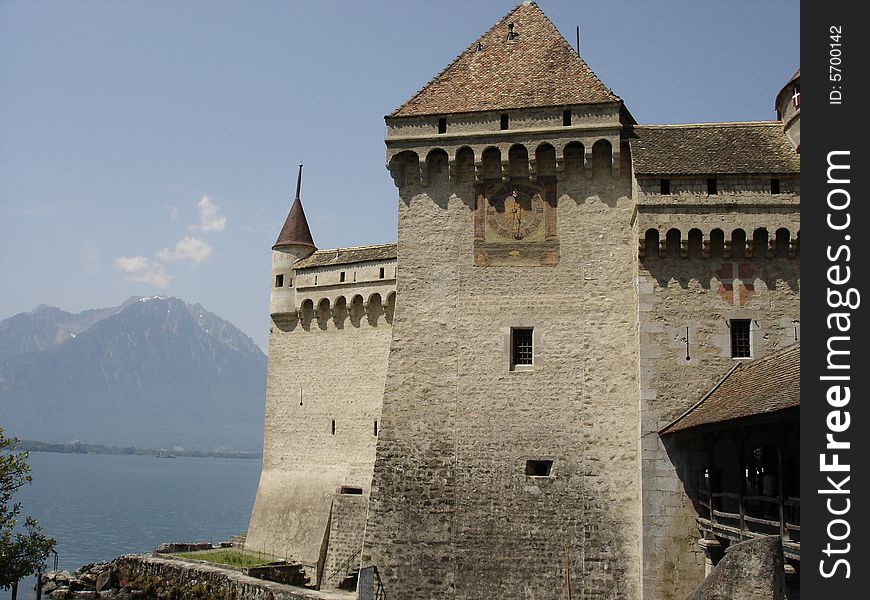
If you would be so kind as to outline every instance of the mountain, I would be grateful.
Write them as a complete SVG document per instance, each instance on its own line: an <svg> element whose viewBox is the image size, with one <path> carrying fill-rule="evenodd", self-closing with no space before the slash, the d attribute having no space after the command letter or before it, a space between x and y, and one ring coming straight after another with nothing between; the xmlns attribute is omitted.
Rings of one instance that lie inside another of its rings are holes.
<svg viewBox="0 0 870 600"><path fill-rule="evenodd" d="M78 439L88 443L122 446L260 450L262 439L266 367L266 357L253 341L236 327L197 304L188 304L178 298L132 298L120 306L73 314L45 305L0 322L0 424L10 436L60 443Z"/></svg>

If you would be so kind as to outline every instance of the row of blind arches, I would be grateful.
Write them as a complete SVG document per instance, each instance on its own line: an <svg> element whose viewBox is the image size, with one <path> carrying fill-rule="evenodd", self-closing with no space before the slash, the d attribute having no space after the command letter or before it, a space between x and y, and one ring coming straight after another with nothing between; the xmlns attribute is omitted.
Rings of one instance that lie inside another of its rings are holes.
<svg viewBox="0 0 870 600"><path fill-rule="evenodd" d="M685 237L679 229L673 228L669 229L663 239L658 229L650 228L645 233L641 246L641 256L682 257L705 257L716 256L728 258L750 258L754 257L781 258L795 257L799 252L800 230L793 236L788 228L778 228L771 234L767 228L756 228L750 238L743 228L734 229L727 239L724 231L719 228L712 229L705 238L702 231L696 228L690 229Z"/></svg>
<svg viewBox="0 0 870 600"><path fill-rule="evenodd" d="M533 176L555 176L557 172L557 150L552 144L545 142L538 145L534 151L534 162L531 164L529 149L523 144L514 144L507 151L507 165L503 163L502 150L494 146L487 147L482 151L479 162L481 170L479 174L486 180L504 179L506 176L512 179L527 179ZM407 178L415 175L422 176L425 183L447 175L450 157L447 151L441 148L434 148L428 152L421 168L419 155L411 150L405 150L393 156L389 163L389 167L394 176ZM476 159L474 150L467 145L456 150L454 157L454 171L450 176L462 179L472 177L475 172ZM565 171L573 171L582 169L587 165L585 160L586 152L584 145L578 141L572 141L564 146L561 157ZM612 145L607 139L600 139L591 146L591 162L609 165L612 158Z"/></svg>
<svg viewBox="0 0 870 600"><path fill-rule="evenodd" d="M305 322L309 322L314 319L321 321L332 319L336 321L346 318L356 321L365 316L371 321L375 321L382 316L391 322L395 308L396 292L390 292L385 298L378 292L370 294L366 300L359 294L352 296L350 301L343 295L332 299L324 297L319 300L316 305L312 299L306 299L302 302L299 312L300 318Z"/></svg>

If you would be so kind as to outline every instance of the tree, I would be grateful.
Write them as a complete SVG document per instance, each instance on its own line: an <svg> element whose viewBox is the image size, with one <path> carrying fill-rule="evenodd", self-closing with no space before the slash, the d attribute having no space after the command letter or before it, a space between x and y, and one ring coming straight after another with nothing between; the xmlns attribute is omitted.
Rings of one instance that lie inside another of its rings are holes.
<svg viewBox="0 0 870 600"><path fill-rule="evenodd" d="M26 517L22 528L16 528L21 510L21 504L12 502L13 495L23 486L31 481L27 460L29 456L28 452L16 451L17 439L5 437L0 427L0 589L10 589L22 578L42 571L45 567L47 557L56 544L56 540L44 536L36 520L29 516Z"/></svg>

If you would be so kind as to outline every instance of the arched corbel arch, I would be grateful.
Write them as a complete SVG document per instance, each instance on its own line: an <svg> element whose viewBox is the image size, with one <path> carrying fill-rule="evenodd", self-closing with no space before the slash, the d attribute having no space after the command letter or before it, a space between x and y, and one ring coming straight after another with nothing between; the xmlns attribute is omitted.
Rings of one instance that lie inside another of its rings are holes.
<svg viewBox="0 0 870 600"><path fill-rule="evenodd" d="M453 170L453 177L456 182L463 183L471 181L474 177L475 161L475 157L473 149L468 146L462 146L456 151Z"/></svg>
<svg viewBox="0 0 870 600"><path fill-rule="evenodd" d="M576 141L572 141L565 145L562 155L561 169L559 169L560 165L557 158L557 172L561 171L566 174L582 173L586 167L586 162L585 155L586 151L583 143Z"/></svg>
<svg viewBox="0 0 870 600"><path fill-rule="evenodd" d="M746 258L747 236L745 230L741 228L737 228L732 231L730 240L731 244L731 253L732 257L737 259Z"/></svg>
<svg viewBox="0 0 870 600"><path fill-rule="evenodd" d="M311 321L314 317L314 305L312 299L306 299L302 301L301 305L298 310L300 318L301 323L305 326L309 325Z"/></svg>
<svg viewBox="0 0 870 600"><path fill-rule="evenodd" d="M382 315L384 311L382 300L382 296L377 292L373 292L368 298L365 303L366 311L370 324L375 325L380 315Z"/></svg>
<svg viewBox="0 0 870 600"><path fill-rule="evenodd" d="M388 322L392 323L394 317L396 305L396 292L394 291L388 294L386 299L384 303L385 311L385 315Z"/></svg>
<svg viewBox="0 0 870 600"><path fill-rule="evenodd" d="M528 149L522 144L517 143L511 146L508 152L509 172L509 177L511 181L529 181L529 156Z"/></svg>
<svg viewBox="0 0 870 600"><path fill-rule="evenodd" d="M687 239L685 243L686 247L686 251L685 256L687 256L695 258L702 257L703 253L703 234L701 230L697 228L691 228L688 233Z"/></svg>
<svg viewBox="0 0 870 600"><path fill-rule="evenodd" d="M502 167L501 152L498 147L490 146L484 150L481 156L481 163L482 179L485 181L498 181L502 179Z"/></svg>
<svg viewBox="0 0 870 600"><path fill-rule="evenodd" d="M758 258L762 258L770 255L768 254L769 240L769 234L767 228L763 227L759 227L754 230L752 244L752 256Z"/></svg>
<svg viewBox="0 0 870 600"><path fill-rule="evenodd" d="M710 231L707 252L707 257L711 256L716 257L721 257L725 258L725 238L723 230L719 228L715 228Z"/></svg>
<svg viewBox="0 0 870 600"><path fill-rule="evenodd" d="M791 238L789 230L786 228L780 228L776 230L775 237L775 253L776 257L784 258L789 256L790 238Z"/></svg>
<svg viewBox="0 0 870 600"><path fill-rule="evenodd" d="M556 149L550 144L545 142L538 145L535 151L534 166L534 173L531 174L539 180L543 179L556 177L557 172L556 167Z"/></svg>
<svg viewBox="0 0 870 600"><path fill-rule="evenodd" d="M639 242L640 245L639 250L639 257L654 256L658 254L659 242L660 237L658 229L654 228L650 228L645 231L644 236Z"/></svg>
<svg viewBox="0 0 870 600"><path fill-rule="evenodd" d="M449 156L447 152L441 148L434 148L426 155L424 182L425 185L434 185L443 184L448 181L449 171Z"/></svg>
<svg viewBox="0 0 870 600"><path fill-rule="evenodd" d="M682 234L680 230L676 228L672 228L667 231L665 241L666 239L665 250L667 256L673 258L680 257L681 253L681 248Z"/></svg>
<svg viewBox="0 0 870 600"><path fill-rule="evenodd" d="M592 143L591 152L587 154L587 174L591 174L594 169L588 169L589 165L589 159L591 159L592 163L602 169L606 167L615 176L618 171L617 163L614 158L614 148L609 139L601 138Z"/></svg>
<svg viewBox="0 0 870 600"><path fill-rule="evenodd" d="M398 153L393 156L388 163L388 169L393 179L396 186L400 188L408 185L412 185L420 182L421 178L420 163L419 157L415 151L406 150Z"/></svg>

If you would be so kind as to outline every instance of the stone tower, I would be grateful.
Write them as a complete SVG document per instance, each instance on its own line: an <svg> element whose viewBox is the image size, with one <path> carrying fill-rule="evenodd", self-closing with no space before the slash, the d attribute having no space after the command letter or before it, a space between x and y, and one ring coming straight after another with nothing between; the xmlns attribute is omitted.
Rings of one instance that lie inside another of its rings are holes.
<svg viewBox="0 0 870 600"><path fill-rule="evenodd" d="M347 573L338 568L360 553L377 438L395 298L396 253L394 244L317 251L300 200L301 165L295 200L272 251L269 350L264 438L263 467L246 540L246 548L301 563L310 584L327 590L339 586Z"/></svg>
<svg viewBox="0 0 870 600"><path fill-rule="evenodd" d="M402 304L395 321L383 408L384 429L378 447L362 564L377 566L389 598L565 598L570 580L611 597L637 597L640 547L636 298L632 187L625 132L634 121L622 102L598 78L536 5L527 1L510 12L387 119L387 164L399 190L398 245L401 267L396 289Z"/></svg>

